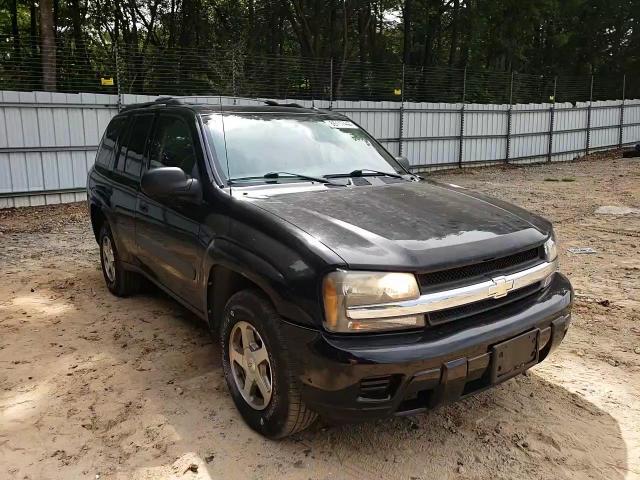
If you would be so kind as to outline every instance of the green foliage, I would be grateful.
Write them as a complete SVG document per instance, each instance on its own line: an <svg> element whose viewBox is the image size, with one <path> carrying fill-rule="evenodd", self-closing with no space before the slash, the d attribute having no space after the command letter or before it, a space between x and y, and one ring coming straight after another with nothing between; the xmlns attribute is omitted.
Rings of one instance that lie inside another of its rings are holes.
<svg viewBox="0 0 640 480"><path fill-rule="evenodd" d="M54 16L58 78L56 89L70 91L109 91L100 85L101 76L116 76L115 61L116 44L122 66L119 76L124 91L137 93L194 94L211 93L321 97L398 100L394 92L402 83L401 61L406 61L404 98L423 101L461 101L463 90L463 71L467 69L466 100L485 102L527 102L588 100L590 93L590 76L595 73L594 98L619 98L622 93L621 74L627 73L627 97L640 93L632 80L640 74L640 3L636 0L57 0ZM2 0L0 11L0 88L38 88L42 69L39 36L39 8L36 0ZM333 58L333 83L329 81Z"/></svg>

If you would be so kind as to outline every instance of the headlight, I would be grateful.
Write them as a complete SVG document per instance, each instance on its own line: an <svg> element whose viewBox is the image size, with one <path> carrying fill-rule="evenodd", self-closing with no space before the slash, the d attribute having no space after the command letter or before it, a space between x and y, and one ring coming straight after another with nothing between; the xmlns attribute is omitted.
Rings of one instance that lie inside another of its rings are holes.
<svg viewBox="0 0 640 480"><path fill-rule="evenodd" d="M546 261L554 264L554 273L551 273L543 282L543 288L545 288L550 284L554 277L556 271L558 267L557 251L557 247L555 241L555 235L553 231L552 231L550 236L544 244L544 248L545 256Z"/></svg>
<svg viewBox="0 0 640 480"><path fill-rule="evenodd" d="M420 327L425 325L424 315L417 315L401 317L369 319L349 319L346 312L349 307L364 306L416 299L420 296L418 285L414 275L409 273L355 272L337 271L329 274L325 277L323 284L323 297L325 313L325 319L324 324L326 329L335 332L347 332L393 330Z"/></svg>
<svg viewBox="0 0 640 480"><path fill-rule="evenodd" d="M550 262L554 261L557 257L557 249L555 241L555 236L553 232L552 232L549 238L544 244L544 248L546 260Z"/></svg>

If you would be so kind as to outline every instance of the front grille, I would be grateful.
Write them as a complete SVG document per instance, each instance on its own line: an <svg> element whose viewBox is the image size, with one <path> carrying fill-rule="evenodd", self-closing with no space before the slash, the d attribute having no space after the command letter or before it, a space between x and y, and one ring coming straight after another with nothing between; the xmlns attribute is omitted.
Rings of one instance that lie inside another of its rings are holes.
<svg viewBox="0 0 640 480"><path fill-rule="evenodd" d="M538 282L511 292L504 297L497 299L488 299L452 308L429 313L427 317L429 324L433 326L468 317L500 308L517 301L525 298L537 292L541 287L541 283Z"/></svg>
<svg viewBox="0 0 640 480"><path fill-rule="evenodd" d="M441 290L455 286L460 286L475 283L486 280L484 277L493 277L498 275L502 275L526 269L542 261L542 250L539 246L531 249L507 256L489 260L482 262L463 266L451 269L419 274L417 276L421 291L423 293Z"/></svg>

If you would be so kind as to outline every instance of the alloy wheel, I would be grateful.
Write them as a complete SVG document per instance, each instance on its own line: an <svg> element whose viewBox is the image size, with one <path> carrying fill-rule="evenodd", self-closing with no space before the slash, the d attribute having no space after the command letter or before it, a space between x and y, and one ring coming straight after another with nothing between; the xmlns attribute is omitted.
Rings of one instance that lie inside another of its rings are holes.
<svg viewBox="0 0 640 480"><path fill-rule="evenodd" d="M266 345L257 330L250 323L243 321L238 321L231 331L228 351L232 375L239 392L247 403L256 410L263 410L268 406L272 396L272 370Z"/></svg>
<svg viewBox="0 0 640 480"><path fill-rule="evenodd" d="M115 257L113 249L112 243L109 237L105 235L102 240L102 259L105 272L107 277L110 282L114 282L116 277Z"/></svg>

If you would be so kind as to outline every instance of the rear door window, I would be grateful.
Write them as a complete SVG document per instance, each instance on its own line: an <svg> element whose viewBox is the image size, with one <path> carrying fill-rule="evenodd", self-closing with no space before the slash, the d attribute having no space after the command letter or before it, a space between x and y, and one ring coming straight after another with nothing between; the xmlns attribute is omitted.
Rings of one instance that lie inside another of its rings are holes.
<svg viewBox="0 0 640 480"><path fill-rule="evenodd" d="M177 116L161 114L158 119L154 137L151 144L149 155L150 160L149 169L153 169L163 167L180 167L188 176L197 177L197 171L196 150L193 141L191 130L185 120Z"/></svg>
<svg viewBox="0 0 640 480"><path fill-rule="evenodd" d="M113 167L115 155L115 151L119 136L127 120L127 117L117 117L110 122L104 134L96 159L96 165L109 169Z"/></svg>
<svg viewBox="0 0 640 480"><path fill-rule="evenodd" d="M142 166L145 161L145 152L148 139L153 124L154 114L146 114L144 115L136 115L133 119L130 129L130 133L127 139L125 162L119 161L118 169L123 170L125 174L138 178L141 172ZM121 156L124 152L121 148Z"/></svg>

